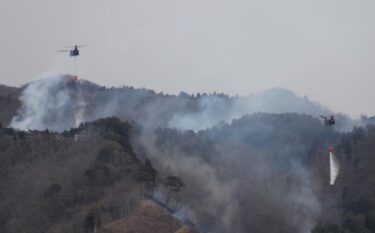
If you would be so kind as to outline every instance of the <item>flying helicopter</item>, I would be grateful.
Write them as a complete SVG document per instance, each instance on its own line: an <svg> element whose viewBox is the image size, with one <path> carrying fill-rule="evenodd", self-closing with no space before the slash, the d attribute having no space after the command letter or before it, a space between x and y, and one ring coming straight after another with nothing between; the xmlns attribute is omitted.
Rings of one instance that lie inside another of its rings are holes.
<svg viewBox="0 0 375 233"><path fill-rule="evenodd" d="M334 115L326 116L320 115L320 117L324 119L324 125L327 126L331 126L335 125L336 122L335 117L336 116L341 116L339 115Z"/></svg>
<svg viewBox="0 0 375 233"><path fill-rule="evenodd" d="M56 50L59 52L69 52L71 57L75 57L79 56L80 52L79 54L79 50L78 48L84 47L88 45L76 45L74 46L68 46L63 48L67 48L68 49Z"/></svg>

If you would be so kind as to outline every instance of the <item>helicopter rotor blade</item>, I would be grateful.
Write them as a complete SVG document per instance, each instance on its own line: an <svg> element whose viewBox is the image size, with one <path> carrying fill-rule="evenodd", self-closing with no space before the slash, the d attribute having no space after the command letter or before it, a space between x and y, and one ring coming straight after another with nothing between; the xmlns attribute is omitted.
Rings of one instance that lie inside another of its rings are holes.
<svg viewBox="0 0 375 233"><path fill-rule="evenodd" d="M79 48L89 46L87 45L75 45L73 46L65 46L62 48L70 49L74 49L75 47Z"/></svg>
<svg viewBox="0 0 375 233"><path fill-rule="evenodd" d="M59 52L69 52L71 50L56 50Z"/></svg>
<svg viewBox="0 0 375 233"><path fill-rule="evenodd" d="M81 47L85 47L89 45L76 45L74 46L64 46L64 48L73 48L77 47L77 48Z"/></svg>

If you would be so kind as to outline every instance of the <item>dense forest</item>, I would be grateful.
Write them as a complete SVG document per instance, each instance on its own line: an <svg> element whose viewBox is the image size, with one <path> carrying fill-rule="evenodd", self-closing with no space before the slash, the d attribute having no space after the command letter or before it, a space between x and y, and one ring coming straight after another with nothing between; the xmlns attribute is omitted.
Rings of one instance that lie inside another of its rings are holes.
<svg viewBox="0 0 375 233"><path fill-rule="evenodd" d="M175 96L127 87L119 88L104 88L85 81L75 83L68 77L45 82L38 81L18 89L3 88L0 113L3 124L0 128L0 232L9 233L18 232L107 232L110 226L126 227L130 220L143 215L150 219L150 213L167 211L164 219L171 219L169 214L181 222L203 233L245 232L268 233L312 232L317 233L333 232L344 233L375 232L375 155L375 136L374 117L363 117L353 130L350 129L356 122L345 117L334 127L327 127L318 119L319 115L330 111L302 97L298 97L286 90L280 89L248 97L232 97L221 94L189 95L185 93ZM329 184L330 162L327 149L332 144L340 167L338 177L334 185ZM170 220L175 229L183 228L174 220ZM40 94L35 97L34 90L39 90Z"/></svg>
<svg viewBox="0 0 375 233"><path fill-rule="evenodd" d="M93 228L95 224L104 224L127 215L146 194L150 194L150 187L156 174L150 163L141 162L135 155L128 141L130 125L115 119L106 119L91 124L83 125L78 129L59 134L46 131L41 132L37 131L24 132L6 128L0 129L0 172L1 176L0 185L0 232L92 232L87 230Z"/></svg>

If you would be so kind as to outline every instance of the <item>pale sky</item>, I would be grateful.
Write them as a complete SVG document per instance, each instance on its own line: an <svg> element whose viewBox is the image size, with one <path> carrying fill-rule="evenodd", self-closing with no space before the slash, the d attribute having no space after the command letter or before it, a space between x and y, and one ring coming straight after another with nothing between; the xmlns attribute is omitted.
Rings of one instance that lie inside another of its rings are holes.
<svg viewBox="0 0 375 233"><path fill-rule="evenodd" d="M18 86L49 73L71 73L75 71L73 59L64 54L59 54L56 50L68 45L87 44L81 51L81 56L77 59L76 70L80 77L107 86L127 85L137 87L144 87L167 93L178 93L182 91L192 93L213 91L244 95L275 87L284 87L320 103L335 111L347 113L356 116L360 114L375 115L375 7L375 0L174 0L21 0L0 0L0 84Z"/></svg>

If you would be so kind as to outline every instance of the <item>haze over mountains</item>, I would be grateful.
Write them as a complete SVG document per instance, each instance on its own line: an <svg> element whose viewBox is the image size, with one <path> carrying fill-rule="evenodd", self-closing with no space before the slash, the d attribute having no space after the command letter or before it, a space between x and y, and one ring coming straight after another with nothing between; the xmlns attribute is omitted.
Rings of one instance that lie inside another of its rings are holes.
<svg viewBox="0 0 375 233"><path fill-rule="evenodd" d="M329 114L330 110L317 103L312 102L306 97L299 97L286 89L276 88L249 96L239 97L230 96L223 94L200 94L192 95L182 92L177 96L164 94L144 89L135 89L130 87L114 88L106 88L84 80L74 81L73 76L65 75L34 81L22 87L22 95L20 93L21 107L11 122L11 126L20 129L47 129L61 131L77 126L82 122L98 119L109 116L117 116L125 120L135 120L148 127L169 127L183 129L199 130L212 127L222 121L229 122L246 114L251 114L257 112L282 113L291 112L308 114L317 117Z"/></svg>
<svg viewBox="0 0 375 233"><path fill-rule="evenodd" d="M182 92L178 96L159 93L145 89L135 89L131 87L108 88L100 86L85 80L74 81L74 76L66 75L58 75L45 79L37 80L25 85L21 89L9 88L13 93L14 102L12 112L8 113L8 118L3 120L6 124L10 123L12 127L23 129L47 129L61 131L77 126L82 122L91 121L109 116L116 116L120 119L141 122L143 126L154 128L159 127L168 127L182 129L191 129L195 131L209 128L221 122L229 122L244 115L258 112L279 113L301 113L310 115L318 118L322 115L335 114L319 103L313 102L306 97L301 97L286 89L276 88L268 90L248 96L229 96L222 93L199 94L192 95ZM355 126L365 125L372 120L365 116L360 119L352 119L346 115L342 115L337 123L336 129L342 131L349 131ZM19 93L21 103L17 103L16 97ZM18 108L17 115L13 112ZM7 119L12 116L12 120Z"/></svg>
<svg viewBox="0 0 375 233"><path fill-rule="evenodd" d="M288 233L361 232L375 232L374 171L375 158L374 127L370 125L374 118L364 117L358 122L344 116L334 128L325 127L319 118L320 114L330 114L329 110L305 97L300 97L287 90L278 88L245 97L233 97L222 94L205 94L189 95L183 92L177 96L156 93L150 90L127 87L115 88L105 88L84 80L76 81L73 76L65 75L35 81L20 88L0 87L0 112L2 126L0 132L0 231L5 233L22 232L93 232L97 231L119 233L120 229L140 229L136 224L147 219L147 233L165 228L157 223L158 218L169 222L168 232L185 232L184 222L192 223L194 230L210 233L245 232L265 233L274 232ZM329 184L329 157L326 148L332 143L341 168L334 186ZM169 214L160 208L173 210ZM354 125L365 127L352 130ZM167 215L154 214L159 212Z"/></svg>

